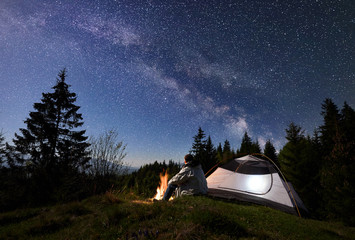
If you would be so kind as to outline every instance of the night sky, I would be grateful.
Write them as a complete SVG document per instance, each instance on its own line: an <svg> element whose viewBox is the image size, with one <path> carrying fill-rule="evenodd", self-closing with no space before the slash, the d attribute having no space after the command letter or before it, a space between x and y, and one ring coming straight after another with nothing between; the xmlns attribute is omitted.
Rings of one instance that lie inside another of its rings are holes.
<svg viewBox="0 0 355 240"><path fill-rule="evenodd" d="M285 130L291 121L303 127L311 136L314 129L322 124L321 105L325 98L332 98L340 109L345 102L355 109L355 1L329 0L229 1L112 1L80 1L0 0L0 128L8 141L25 126L23 122L33 110L33 103L40 102L42 92L51 92L60 69L67 68L67 82L78 96L76 104L80 106L88 136L96 136L111 128L117 129L119 136L127 145L127 161L133 166L170 159L182 162L183 157L190 149L199 126L210 136L215 145L228 139L234 149L239 148L242 137L245 131L263 147L268 138L278 150L285 144Z"/></svg>

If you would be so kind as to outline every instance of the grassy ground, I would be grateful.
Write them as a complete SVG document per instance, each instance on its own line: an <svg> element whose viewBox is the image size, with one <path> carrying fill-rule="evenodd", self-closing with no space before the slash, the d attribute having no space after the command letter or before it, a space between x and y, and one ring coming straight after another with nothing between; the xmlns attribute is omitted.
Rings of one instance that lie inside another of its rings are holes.
<svg viewBox="0 0 355 240"><path fill-rule="evenodd" d="M75 202L48 207L24 209L0 214L0 239L125 239L355 239L355 228L346 227L341 224L304 219L262 206L244 205L212 199L205 197L185 197L169 202L152 202L140 199L136 195L108 193L104 195L92 197L81 202Z"/></svg>

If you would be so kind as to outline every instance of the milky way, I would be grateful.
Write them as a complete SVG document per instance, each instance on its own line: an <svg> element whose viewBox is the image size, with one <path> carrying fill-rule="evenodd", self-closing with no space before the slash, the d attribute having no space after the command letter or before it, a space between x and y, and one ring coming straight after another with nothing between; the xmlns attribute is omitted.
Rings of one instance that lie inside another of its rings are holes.
<svg viewBox="0 0 355 240"><path fill-rule="evenodd" d="M350 106L355 107L355 5L354 1L198 1L25 1L5 0L0 2L0 65L1 80L0 101L1 128L8 142L24 126L23 122L33 108L33 103L40 101L42 92L50 92L59 71L65 67L68 72L67 80L78 97L77 104L81 107L88 136L97 135L111 128L117 129L128 150L127 161L136 166L156 160L170 160L181 161L182 156L189 150L199 125L216 145L228 138L234 149L239 147L242 136L245 131L262 146L269 138L279 150L285 142L285 128L292 121L301 126L310 134L321 124L321 104L325 98L332 98L340 108L346 100Z"/></svg>

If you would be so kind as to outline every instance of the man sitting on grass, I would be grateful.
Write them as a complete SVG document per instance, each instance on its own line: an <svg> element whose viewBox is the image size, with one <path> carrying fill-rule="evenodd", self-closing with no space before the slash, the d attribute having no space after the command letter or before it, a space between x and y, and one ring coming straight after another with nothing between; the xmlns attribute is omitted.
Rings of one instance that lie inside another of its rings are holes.
<svg viewBox="0 0 355 240"><path fill-rule="evenodd" d="M201 166L199 162L194 160L193 156L191 154L187 154L184 158L185 160L185 164L181 170L168 182L168 187L164 195L163 200L168 201L175 189L176 198L183 195L188 195L207 194L207 184L205 176Z"/></svg>

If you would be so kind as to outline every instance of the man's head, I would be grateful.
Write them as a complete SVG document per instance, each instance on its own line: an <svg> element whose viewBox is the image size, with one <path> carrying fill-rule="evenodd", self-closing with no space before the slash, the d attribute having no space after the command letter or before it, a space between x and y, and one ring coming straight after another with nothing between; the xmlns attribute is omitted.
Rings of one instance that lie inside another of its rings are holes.
<svg viewBox="0 0 355 240"><path fill-rule="evenodd" d="M193 156L191 154L187 154L187 156L186 154L184 158L185 160L185 164L188 164L193 162L194 160Z"/></svg>

